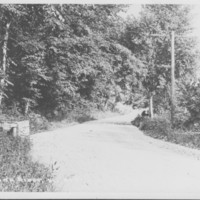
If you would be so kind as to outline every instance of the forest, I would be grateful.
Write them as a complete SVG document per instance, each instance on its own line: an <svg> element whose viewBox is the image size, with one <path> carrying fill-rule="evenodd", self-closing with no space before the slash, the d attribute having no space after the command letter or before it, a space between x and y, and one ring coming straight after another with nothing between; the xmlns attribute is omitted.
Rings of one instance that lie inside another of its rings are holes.
<svg viewBox="0 0 200 200"><path fill-rule="evenodd" d="M170 90L171 78L170 74L171 52L170 36L171 31L175 31L175 67L176 89L176 115L185 122L192 123L200 117L200 94L198 78L199 54L196 39L192 37L176 37L176 35L183 36L192 31L191 22L191 7L187 5L169 4L143 5L139 17L130 16L125 19L118 14L126 11L128 5L112 4L93 5L85 4L38 4L1 4L0 9L0 67L0 104L2 116L21 118L25 116L40 116L49 120L61 120L70 116L72 112L88 111L92 109L105 110L113 110L117 102L138 107L147 107L149 103L149 98L153 96L154 113L161 114L170 111Z"/></svg>
<svg viewBox="0 0 200 200"><path fill-rule="evenodd" d="M170 159L166 157L166 148L162 152L160 147L155 150L156 142L151 142L144 137L143 133L152 137L185 146L200 149L200 72L199 68L200 56L197 38L189 36L192 30L192 6L175 4L149 4L142 5L139 16L132 15L125 18L119 13L126 13L129 5L111 4L0 4L0 123L27 120L30 124L31 134L50 129L48 124L55 123L70 122L80 123L94 119L90 116L93 111L118 113L117 117L122 117L116 109L118 103L129 107L134 112L149 107L152 103L154 116L148 117L135 116L132 122L123 122L123 124L97 124L98 131L92 128L90 123L77 126L86 132L80 132L72 139L70 135L78 132L76 128L54 132L49 130L42 134L36 134L29 137L16 137L4 130L0 130L0 192L34 192L55 191L53 182L55 172L60 169L57 165L58 158L62 159L63 169L73 163L72 168L83 167L76 175L73 170L61 176L66 183L75 175L75 183L84 184L85 189L91 186L94 192L92 181L85 180L88 169L97 169L97 166L105 166L100 169L101 175L97 176L98 184L103 180L104 173L102 169L108 174L114 185L117 180L123 184L126 179L139 172L133 168L140 162L141 174L132 180L141 182L141 176L146 186L152 185L153 176L145 177L144 169L148 169L146 175L151 171L159 172L159 167L167 176L171 170L163 171L165 163L178 154L170 154ZM51 153L49 167L31 158L32 145L40 144L39 157L43 155L48 160L48 154L45 149ZM175 82L174 87L175 95L173 104L171 89L172 83L171 77L172 31L175 35L174 45L175 49ZM188 169L193 170L191 160L186 160L190 165L183 166L182 159L179 164L179 157L176 157L178 165L174 168L175 158L171 160L175 171L172 175L178 172L180 168L187 167L186 171L181 174L181 178L189 177ZM123 180L116 179L116 175L112 176L113 169L122 173ZM114 168L121 162L130 168ZM173 105L174 120L171 124L171 109ZM109 139L104 146L102 138L106 135ZM171 184L175 180L167 178L165 182ZM85 165L85 158L89 158L89 166ZM193 187L195 174L191 174ZM79 165L79 161L84 159L84 165ZM154 177L159 177L158 183L161 187L159 173ZM84 175L82 179L77 179L80 173ZM97 159L98 155L102 155L99 164ZM124 169L130 172L126 178ZM89 171L89 176L93 175L96 171ZM150 155L159 155L157 160ZM116 156L116 165L111 155ZM76 148L82 151L76 155ZM96 133L96 141L102 141L95 144L95 131ZM115 143L110 143L112 136ZM144 168L143 159L147 161ZM163 167L157 163L161 164L164 157ZM142 132L132 125L139 127ZM105 181L102 188L106 188ZM55 161L51 160L54 154ZM84 126L89 128L85 131ZM33 144L34 136L36 140ZM155 165L155 170L151 167ZM30 180L40 180L35 182ZM184 181L189 179L179 179ZM189 188L181 184L185 188Z"/></svg>

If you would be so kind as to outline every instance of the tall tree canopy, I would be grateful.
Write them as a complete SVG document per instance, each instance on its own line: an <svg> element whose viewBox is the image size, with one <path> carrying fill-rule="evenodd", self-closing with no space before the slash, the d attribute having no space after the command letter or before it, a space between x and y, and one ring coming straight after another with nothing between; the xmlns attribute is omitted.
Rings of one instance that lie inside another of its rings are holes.
<svg viewBox="0 0 200 200"><path fill-rule="evenodd" d="M173 29L177 37L175 41L176 63L176 78L179 83L186 78L192 77L196 64L197 53L195 49L195 39L181 37L191 30L189 17L190 9L187 5L144 5L139 19L131 18L127 20L120 17L118 13L124 10L125 5L90 5L64 4L60 5L54 4L35 4L7 5L0 5L0 63L1 67L0 80L0 104L2 109L15 108L21 112L26 113L30 110L51 116L59 114L66 115L69 111L82 106L90 107L95 106L100 108L111 107L119 100L130 104L139 96L148 96L155 92L157 104L167 108L169 105L165 103L169 99L170 75L170 69L162 66L170 66L170 34ZM163 35L161 37L154 35Z"/></svg>
<svg viewBox="0 0 200 200"><path fill-rule="evenodd" d="M177 82L189 77L193 77L197 65L196 60L197 62L198 53L195 47L195 39L190 37L185 37L190 30L191 32L190 17L190 7L187 5L173 5L167 4L155 5L144 5L141 13L141 17L137 19L129 18L124 35L122 39L124 45L132 51L136 57L143 61L148 71L147 75L143 81L143 85L148 95L155 94L155 98L156 108L158 108L159 104L163 107L169 107L168 103L170 99L170 91L169 91L171 79L170 73L171 57L171 32L174 31L175 33L175 75Z"/></svg>
<svg viewBox="0 0 200 200"><path fill-rule="evenodd" d="M3 39L2 46L7 51L1 52L1 66L6 59L6 69L1 68L3 76L2 77L3 82L1 85L2 94L5 94L7 98L3 98L3 107L17 107L26 113L29 108L33 110L42 112L46 114L62 112L63 114L73 109L78 106L91 105L102 107L115 102L121 99L128 101L131 91L138 85L140 76L144 74L143 63L138 59L134 55L129 49L120 44L121 35L124 27L124 20L118 16L118 12L124 9L125 5L37 5L1 5L1 38ZM5 37L6 33L10 33L7 38L5 48ZM9 29L6 27L9 22Z"/></svg>

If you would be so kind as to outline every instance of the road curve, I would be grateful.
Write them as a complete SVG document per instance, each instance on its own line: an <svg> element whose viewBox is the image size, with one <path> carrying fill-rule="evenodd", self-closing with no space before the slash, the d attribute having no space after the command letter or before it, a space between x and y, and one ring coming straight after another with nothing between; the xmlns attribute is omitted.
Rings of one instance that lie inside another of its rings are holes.
<svg viewBox="0 0 200 200"><path fill-rule="evenodd" d="M56 195L62 194L67 198L200 198L200 151L191 149L159 140L154 139L147 136L129 123L138 114L138 110L128 115L99 120L56 130L33 135L31 137L33 144L32 154L33 159L41 162L48 166L57 161L57 165L59 169L55 171L55 178L54 183L57 192Z"/></svg>

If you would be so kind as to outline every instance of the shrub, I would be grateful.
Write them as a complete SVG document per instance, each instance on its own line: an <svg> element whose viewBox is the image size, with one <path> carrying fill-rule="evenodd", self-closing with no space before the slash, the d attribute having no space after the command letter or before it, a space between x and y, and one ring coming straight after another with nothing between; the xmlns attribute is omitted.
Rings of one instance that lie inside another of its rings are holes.
<svg viewBox="0 0 200 200"><path fill-rule="evenodd" d="M8 120L9 121L20 121L25 119L25 117L22 113L22 112L19 111L17 106L15 105L12 106L14 107L10 107L4 106L2 110L1 116L1 120L4 121Z"/></svg>
<svg viewBox="0 0 200 200"><path fill-rule="evenodd" d="M173 135L172 133L168 138L168 141L178 144L180 144L184 146L193 147L191 148L196 148L200 149L200 135L199 133L187 132L183 132L181 133L177 131L175 131Z"/></svg>
<svg viewBox="0 0 200 200"><path fill-rule="evenodd" d="M184 116L180 119L179 120L180 124L175 124L175 129L172 130L171 125L171 124L168 117L160 117L160 116L152 119L150 118L143 118L141 122L140 129L144 131L144 133L152 137L160 139L164 139L164 140L178 144L189 147L196 148L200 149L200 134L196 132L193 131L197 130L196 131L200 129L199 124L196 124L196 130L195 127L189 127L190 131L186 131L180 127L183 127L183 123L185 118ZM175 123L177 122L177 118L175 118Z"/></svg>
<svg viewBox="0 0 200 200"><path fill-rule="evenodd" d="M190 113L185 108L180 106L176 106L175 111L176 111L174 117L174 129L178 130L182 130L182 131L187 129L186 125L190 118Z"/></svg>
<svg viewBox="0 0 200 200"><path fill-rule="evenodd" d="M35 133L40 131L47 130L49 126L49 122L48 121L45 117L40 115L41 114L31 113L27 116L27 118L30 122L30 129L31 133Z"/></svg>
<svg viewBox="0 0 200 200"><path fill-rule="evenodd" d="M78 107L76 108L75 108L71 111L70 111L67 113L66 114L64 118L65 118L70 122L74 122L83 123L87 121L95 120L95 119L92 115L92 110L94 110L94 109L92 106L91 108L85 107Z"/></svg>
<svg viewBox="0 0 200 200"><path fill-rule="evenodd" d="M140 126L144 119L142 116L138 115L132 122L131 120L131 124L137 127L141 127Z"/></svg>
<svg viewBox="0 0 200 200"><path fill-rule="evenodd" d="M156 136L162 136L167 137L172 131L171 125L170 121L166 118L161 117L157 117L153 118L154 119L148 118L147 117L143 119L142 124L140 128L140 129L148 132L155 135Z"/></svg>
<svg viewBox="0 0 200 200"><path fill-rule="evenodd" d="M52 178L53 178L52 171L51 171L43 165L38 163L31 160L30 155L31 144L29 140L25 138L16 137L8 136L4 133L1 133L0 136L0 192L36 192L49 191L53 191Z"/></svg>

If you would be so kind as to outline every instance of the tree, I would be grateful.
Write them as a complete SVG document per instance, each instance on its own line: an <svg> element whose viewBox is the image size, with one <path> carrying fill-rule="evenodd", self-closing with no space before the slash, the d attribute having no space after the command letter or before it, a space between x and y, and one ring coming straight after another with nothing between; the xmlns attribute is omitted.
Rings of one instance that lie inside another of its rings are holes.
<svg viewBox="0 0 200 200"><path fill-rule="evenodd" d="M164 4L160 5L147 5L143 6L143 10L139 19L129 19L123 40L123 44L127 47L144 62L148 71L147 75L142 83L150 97L153 92L156 96L155 110L159 111L161 106L164 110L169 108L169 103L170 97L169 86L171 81L170 76L171 49L170 40L170 34L172 30L175 31L176 35L182 35L187 34L187 32L191 30L189 17L190 7L183 5L167 5ZM193 74L196 64L197 53L194 51L195 47L195 40L190 38L180 38L176 38L175 48L176 56L176 69L175 74L177 81L182 77L186 77ZM162 38L158 36L162 34Z"/></svg>
<svg viewBox="0 0 200 200"><path fill-rule="evenodd" d="M9 36L9 32L13 31L12 30L12 27L17 23L20 18L26 14L24 7L20 5L6 5L6 4L0 6L0 22L1 20L0 26L2 31L1 32L1 36L3 37L2 48L2 54L0 54L1 58L1 62L0 63L2 64L1 71L1 82L0 101L0 107L2 103L3 96L6 96L5 91L5 86L8 86L6 85L11 84L8 79L8 74L7 74L9 63L13 61L8 57L9 52L8 43L10 39Z"/></svg>
<svg viewBox="0 0 200 200"><path fill-rule="evenodd" d="M144 76L145 72L143 63L126 47L121 42L121 38L124 28L124 20L117 15L119 11L124 9L124 5L68 5L70 4L58 5L54 4L38 5L1 5L1 27L8 28L0 33L1 38L6 38L2 44L3 50L1 56L1 64L6 67L2 74L6 75L3 79L7 85L3 84L2 91L8 98L3 101L6 108L15 107L21 112L27 113L31 110L45 114L50 116L59 114L64 115L74 109L80 107L91 107L93 106L101 108L108 107L113 107L117 101L122 101L130 104L132 100L132 92L136 90L140 84L140 78ZM10 22L9 28L5 25Z"/></svg>
<svg viewBox="0 0 200 200"><path fill-rule="evenodd" d="M139 62L128 50L120 45L118 41L119 37L118 29L119 31L119 19L116 15L121 6L113 5L65 5L59 6L54 6L46 7L46 18L44 31L46 36L45 38L46 48L46 62L48 67L49 75L52 78L50 90L49 88L49 83L43 92L43 98L41 102L45 108L44 110L48 110L46 106L53 107L59 111L69 110L86 102L92 102L96 105L101 106L106 104L117 92L117 87L125 90L125 83L122 84L122 81L116 81L116 75L118 72L118 77L122 68L129 73L123 75L124 81L132 72L132 76L136 77L133 68L137 69ZM59 19L58 15L54 15L54 10L58 11L62 17ZM46 103L48 98L49 105ZM117 59L121 59L120 63Z"/></svg>

